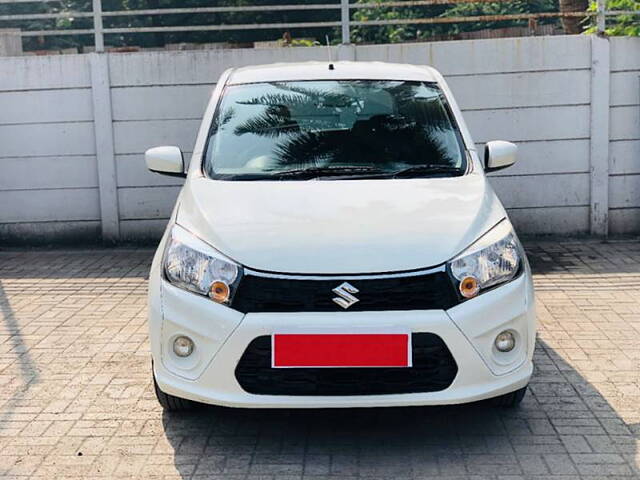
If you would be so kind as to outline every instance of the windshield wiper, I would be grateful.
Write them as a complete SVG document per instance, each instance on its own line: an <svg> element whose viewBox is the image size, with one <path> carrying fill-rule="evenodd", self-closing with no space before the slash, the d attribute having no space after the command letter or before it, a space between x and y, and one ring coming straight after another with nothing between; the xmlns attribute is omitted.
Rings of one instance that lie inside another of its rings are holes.
<svg viewBox="0 0 640 480"><path fill-rule="evenodd" d="M219 175L217 178L224 180L288 180L292 179L299 180L310 180L324 178L336 180L348 179L389 178L405 178L414 176L437 175L462 175L463 171L458 167L430 164L432 165L419 165L393 171L378 168L371 166L336 166L314 167L281 171L266 171L262 173L230 174Z"/></svg>
<svg viewBox="0 0 640 480"><path fill-rule="evenodd" d="M413 176L445 174L456 175L462 175L463 171L460 167L456 167L448 165L427 164L425 165L418 165L409 167L396 171L391 174L391 178L404 178Z"/></svg>
<svg viewBox="0 0 640 480"><path fill-rule="evenodd" d="M356 178L380 175L388 175L389 172L370 166L336 166L332 167L311 167L300 169L289 170L272 174L274 179L288 179L292 178L301 179L313 179L323 177Z"/></svg>

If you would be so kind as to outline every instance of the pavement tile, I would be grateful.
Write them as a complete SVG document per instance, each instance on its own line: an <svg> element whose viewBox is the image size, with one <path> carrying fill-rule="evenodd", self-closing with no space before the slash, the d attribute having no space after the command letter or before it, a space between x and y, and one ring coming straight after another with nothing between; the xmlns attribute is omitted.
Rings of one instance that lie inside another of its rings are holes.
<svg viewBox="0 0 640 480"><path fill-rule="evenodd" d="M519 410L498 410L483 404L428 408L298 411L259 411L205 408L191 414L164 414L156 403L152 389L146 325L146 285L152 250L136 248L97 249L0 250L0 477L4 479L112 479L337 480L374 479L503 480L605 480L640 478L640 295L634 286L640 285L640 242L560 239L525 241L534 274L539 325L531 390Z"/></svg>

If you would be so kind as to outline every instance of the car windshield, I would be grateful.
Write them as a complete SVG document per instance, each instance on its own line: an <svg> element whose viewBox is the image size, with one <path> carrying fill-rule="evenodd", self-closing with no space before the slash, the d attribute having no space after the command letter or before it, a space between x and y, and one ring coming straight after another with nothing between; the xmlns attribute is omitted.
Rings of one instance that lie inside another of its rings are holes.
<svg viewBox="0 0 640 480"><path fill-rule="evenodd" d="M466 165L462 140L442 92L435 84L409 81L345 80L341 81L307 81L256 83L226 87L212 123L204 160L204 170L210 178L231 180L345 178L398 177L406 178L464 174Z"/></svg>

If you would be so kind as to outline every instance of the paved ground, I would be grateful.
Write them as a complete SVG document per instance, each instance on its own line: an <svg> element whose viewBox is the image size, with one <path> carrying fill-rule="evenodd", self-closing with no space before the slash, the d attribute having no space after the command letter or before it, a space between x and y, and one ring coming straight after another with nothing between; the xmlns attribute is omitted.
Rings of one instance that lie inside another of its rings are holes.
<svg viewBox="0 0 640 480"><path fill-rule="evenodd" d="M321 411L250 411L209 408L190 415L163 415L151 390L145 319L145 279L152 252L145 250L129 250L0 252L0 477L93 478L98 477L268 479L436 478L441 479L563 479L640 478L640 243L627 242L608 243L564 241L528 243L538 294L540 329L532 391L519 411L502 411L479 405L433 408Z"/></svg>

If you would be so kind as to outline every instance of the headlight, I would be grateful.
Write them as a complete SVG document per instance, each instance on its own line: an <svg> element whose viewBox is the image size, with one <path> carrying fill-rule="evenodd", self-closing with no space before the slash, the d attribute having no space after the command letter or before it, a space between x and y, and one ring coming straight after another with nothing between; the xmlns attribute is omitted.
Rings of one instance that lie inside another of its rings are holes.
<svg viewBox="0 0 640 480"><path fill-rule="evenodd" d="M171 231L163 259L163 266L166 278L169 282L178 287L198 294L208 296L218 303L229 303L233 297L234 290L238 285L242 272L241 267L230 260L180 226L174 225Z"/></svg>
<svg viewBox="0 0 640 480"><path fill-rule="evenodd" d="M515 277L519 271L522 260L521 247L509 221L504 220L496 226L449 263L450 272L457 282L457 286L462 296L466 298L471 298L488 288L509 281Z"/></svg>

